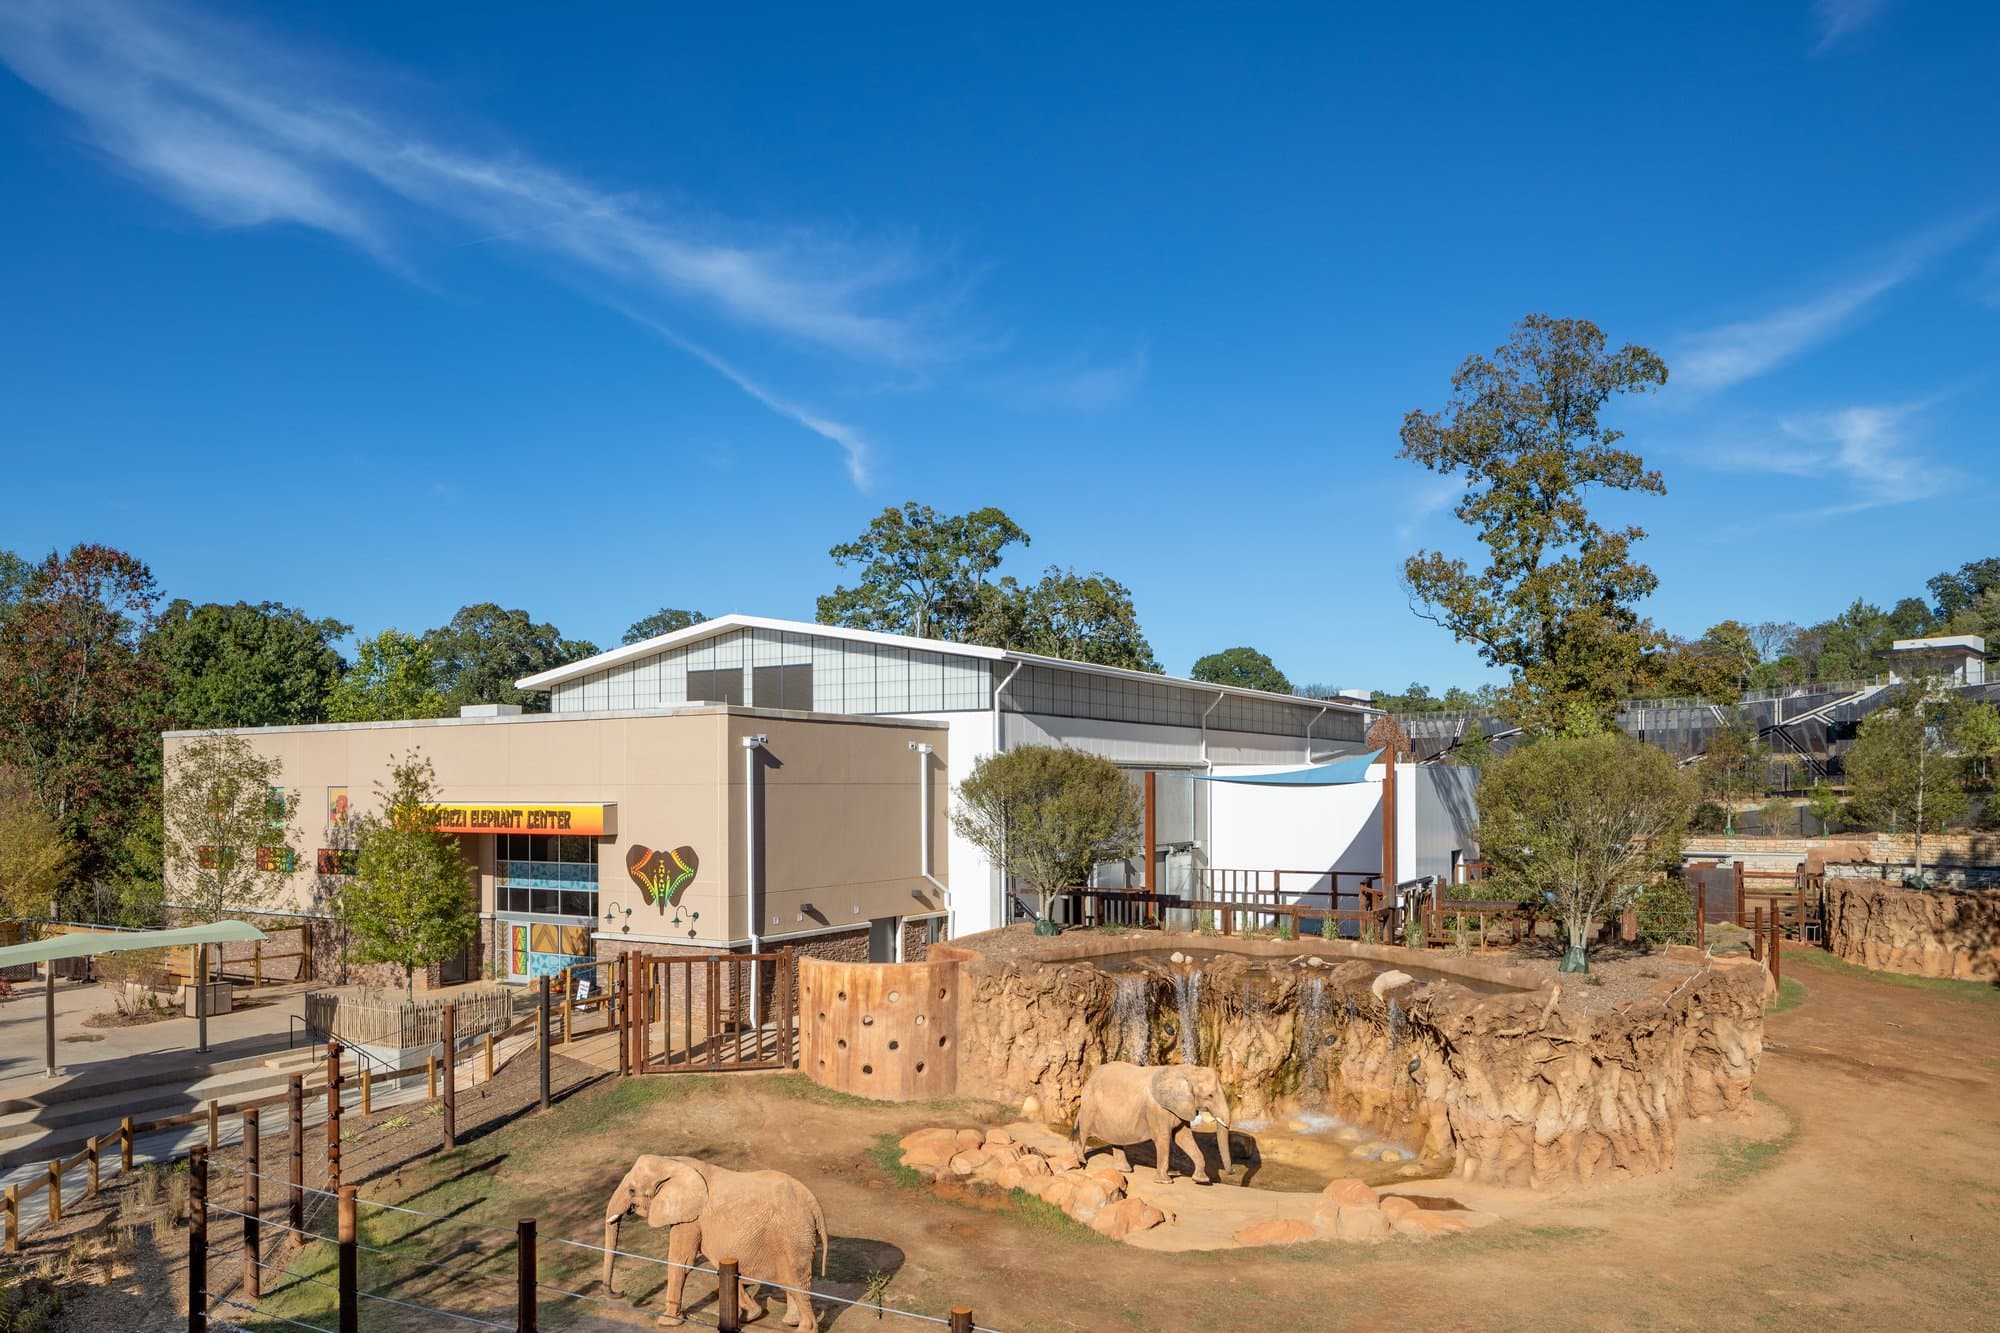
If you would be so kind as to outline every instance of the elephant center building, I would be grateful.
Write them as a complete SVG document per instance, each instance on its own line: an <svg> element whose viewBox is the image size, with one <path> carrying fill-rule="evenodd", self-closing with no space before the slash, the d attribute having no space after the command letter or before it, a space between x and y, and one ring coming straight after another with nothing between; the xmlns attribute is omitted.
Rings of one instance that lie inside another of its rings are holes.
<svg viewBox="0 0 2000 1333"><path fill-rule="evenodd" d="M1384 835L1384 766L1361 760L1375 712L1354 699L1310 699L990 648L733 614L520 680L523 689L548 693L548 714L489 703L443 719L246 729L235 733L282 765L282 783L300 796L292 842L305 853L276 912L322 917L354 865L353 814L373 807L395 761L417 751L436 771L438 827L457 841L484 924L478 945L431 980L528 979L625 950L796 948L852 962L918 959L931 940L982 931L1020 916L1019 897L981 852L951 831L952 790L983 756L1026 743L1073 746L1112 758L1147 796L1142 850L1099 867L1096 885L1198 893L1216 876L1283 867L1286 890L1323 888L1332 872L1443 873L1474 853L1468 800L1444 770L1417 770ZM1322 772L1362 765L1372 778L1318 786ZM192 733L168 733L169 754Z"/></svg>

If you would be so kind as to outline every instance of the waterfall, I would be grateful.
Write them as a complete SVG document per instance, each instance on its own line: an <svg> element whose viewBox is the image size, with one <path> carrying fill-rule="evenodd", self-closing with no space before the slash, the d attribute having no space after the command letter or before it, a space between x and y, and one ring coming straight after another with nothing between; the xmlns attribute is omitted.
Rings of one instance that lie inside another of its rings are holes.
<svg viewBox="0 0 2000 1333"><path fill-rule="evenodd" d="M1199 1010L1202 975L1199 964L1191 964L1186 969L1173 974L1180 1030L1179 1034L1182 1062L1188 1065L1200 1064L1199 1037Z"/></svg>
<svg viewBox="0 0 2000 1333"><path fill-rule="evenodd" d="M1305 979L1298 1018L1299 1032L1299 1052L1302 1069L1301 1094L1314 1104L1323 1099L1325 1084L1318 1057L1325 1037L1327 1006L1324 978L1315 975Z"/></svg>
<svg viewBox="0 0 2000 1333"><path fill-rule="evenodd" d="M1147 978L1143 973L1131 972L1116 976L1112 1009L1113 1030L1121 1059L1140 1065L1150 1064L1150 1026L1147 1001Z"/></svg>

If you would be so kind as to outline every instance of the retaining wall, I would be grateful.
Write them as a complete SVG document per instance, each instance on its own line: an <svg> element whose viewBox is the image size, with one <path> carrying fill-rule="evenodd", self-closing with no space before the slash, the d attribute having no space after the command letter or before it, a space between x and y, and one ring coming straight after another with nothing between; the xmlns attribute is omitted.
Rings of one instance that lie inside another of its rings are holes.
<svg viewBox="0 0 2000 1333"><path fill-rule="evenodd" d="M2000 979L2000 889L1955 889L1913 890L1883 882L1829 876L1826 882L1826 934L1828 947L1836 956L1869 968L1917 976L1978 980Z"/></svg>

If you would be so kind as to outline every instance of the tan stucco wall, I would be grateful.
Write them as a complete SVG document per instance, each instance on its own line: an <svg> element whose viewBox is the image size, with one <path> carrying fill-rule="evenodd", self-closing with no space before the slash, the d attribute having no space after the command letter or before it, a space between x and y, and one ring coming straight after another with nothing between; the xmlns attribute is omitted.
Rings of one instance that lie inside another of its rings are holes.
<svg viewBox="0 0 2000 1333"><path fill-rule="evenodd" d="M767 898L766 937L862 926L873 917L921 915L944 910L944 896L920 875L916 741L934 745L932 831L941 880L946 827L945 730L924 723L706 707L692 710L251 729L240 732L258 752L281 760L285 787L301 795L293 837L304 858L282 910L321 911L315 852L339 844L325 825L329 788L346 787L355 811L374 809L392 763L414 748L433 763L440 801L455 803L610 803L617 809L598 851L599 917L616 908L610 934L705 943L739 942L749 934L743 855L746 810L742 736L768 736L761 790L765 801L762 876ZM660 850L692 846L700 861L680 907L700 916L673 930L626 873L627 850L636 843ZM480 871L480 909L493 911L493 839L475 835L464 840ZM808 903L827 920L800 920ZM187 737L168 734L169 757Z"/></svg>

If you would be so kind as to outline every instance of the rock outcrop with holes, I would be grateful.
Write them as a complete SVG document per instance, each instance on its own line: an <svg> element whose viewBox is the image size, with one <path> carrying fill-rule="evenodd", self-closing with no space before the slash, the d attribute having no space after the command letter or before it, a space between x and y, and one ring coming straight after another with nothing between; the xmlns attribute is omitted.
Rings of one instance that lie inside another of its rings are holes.
<svg viewBox="0 0 2000 1333"><path fill-rule="evenodd" d="M1648 1174L1674 1166L1679 1125L1690 1117L1745 1111L1761 1051L1766 971L1756 962L1709 960L1689 949L1672 957L1681 966L1623 1009L1565 1004L1560 988L1484 995L1447 981L1382 983L1383 963L1355 958L1315 966L1227 956L1206 960L1195 983L1166 966L1109 973L1079 960L969 957L960 963L959 1091L1012 1104L1033 1098L1051 1124L1072 1118L1089 1071L1108 1059L1178 1062L1188 1050L1219 1071L1238 1120L1267 1119L1299 1108L1328 1110L1431 1158L1454 1158L1459 1176L1513 1186L1557 1187L1613 1173Z"/></svg>
<svg viewBox="0 0 2000 1333"><path fill-rule="evenodd" d="M2000 889L1911 890L1877 881L1830 878L1826 882L1826 933L1829 950L1840 958L1871 968L1916 976L1978 980L2000 979Z"/></svg>

